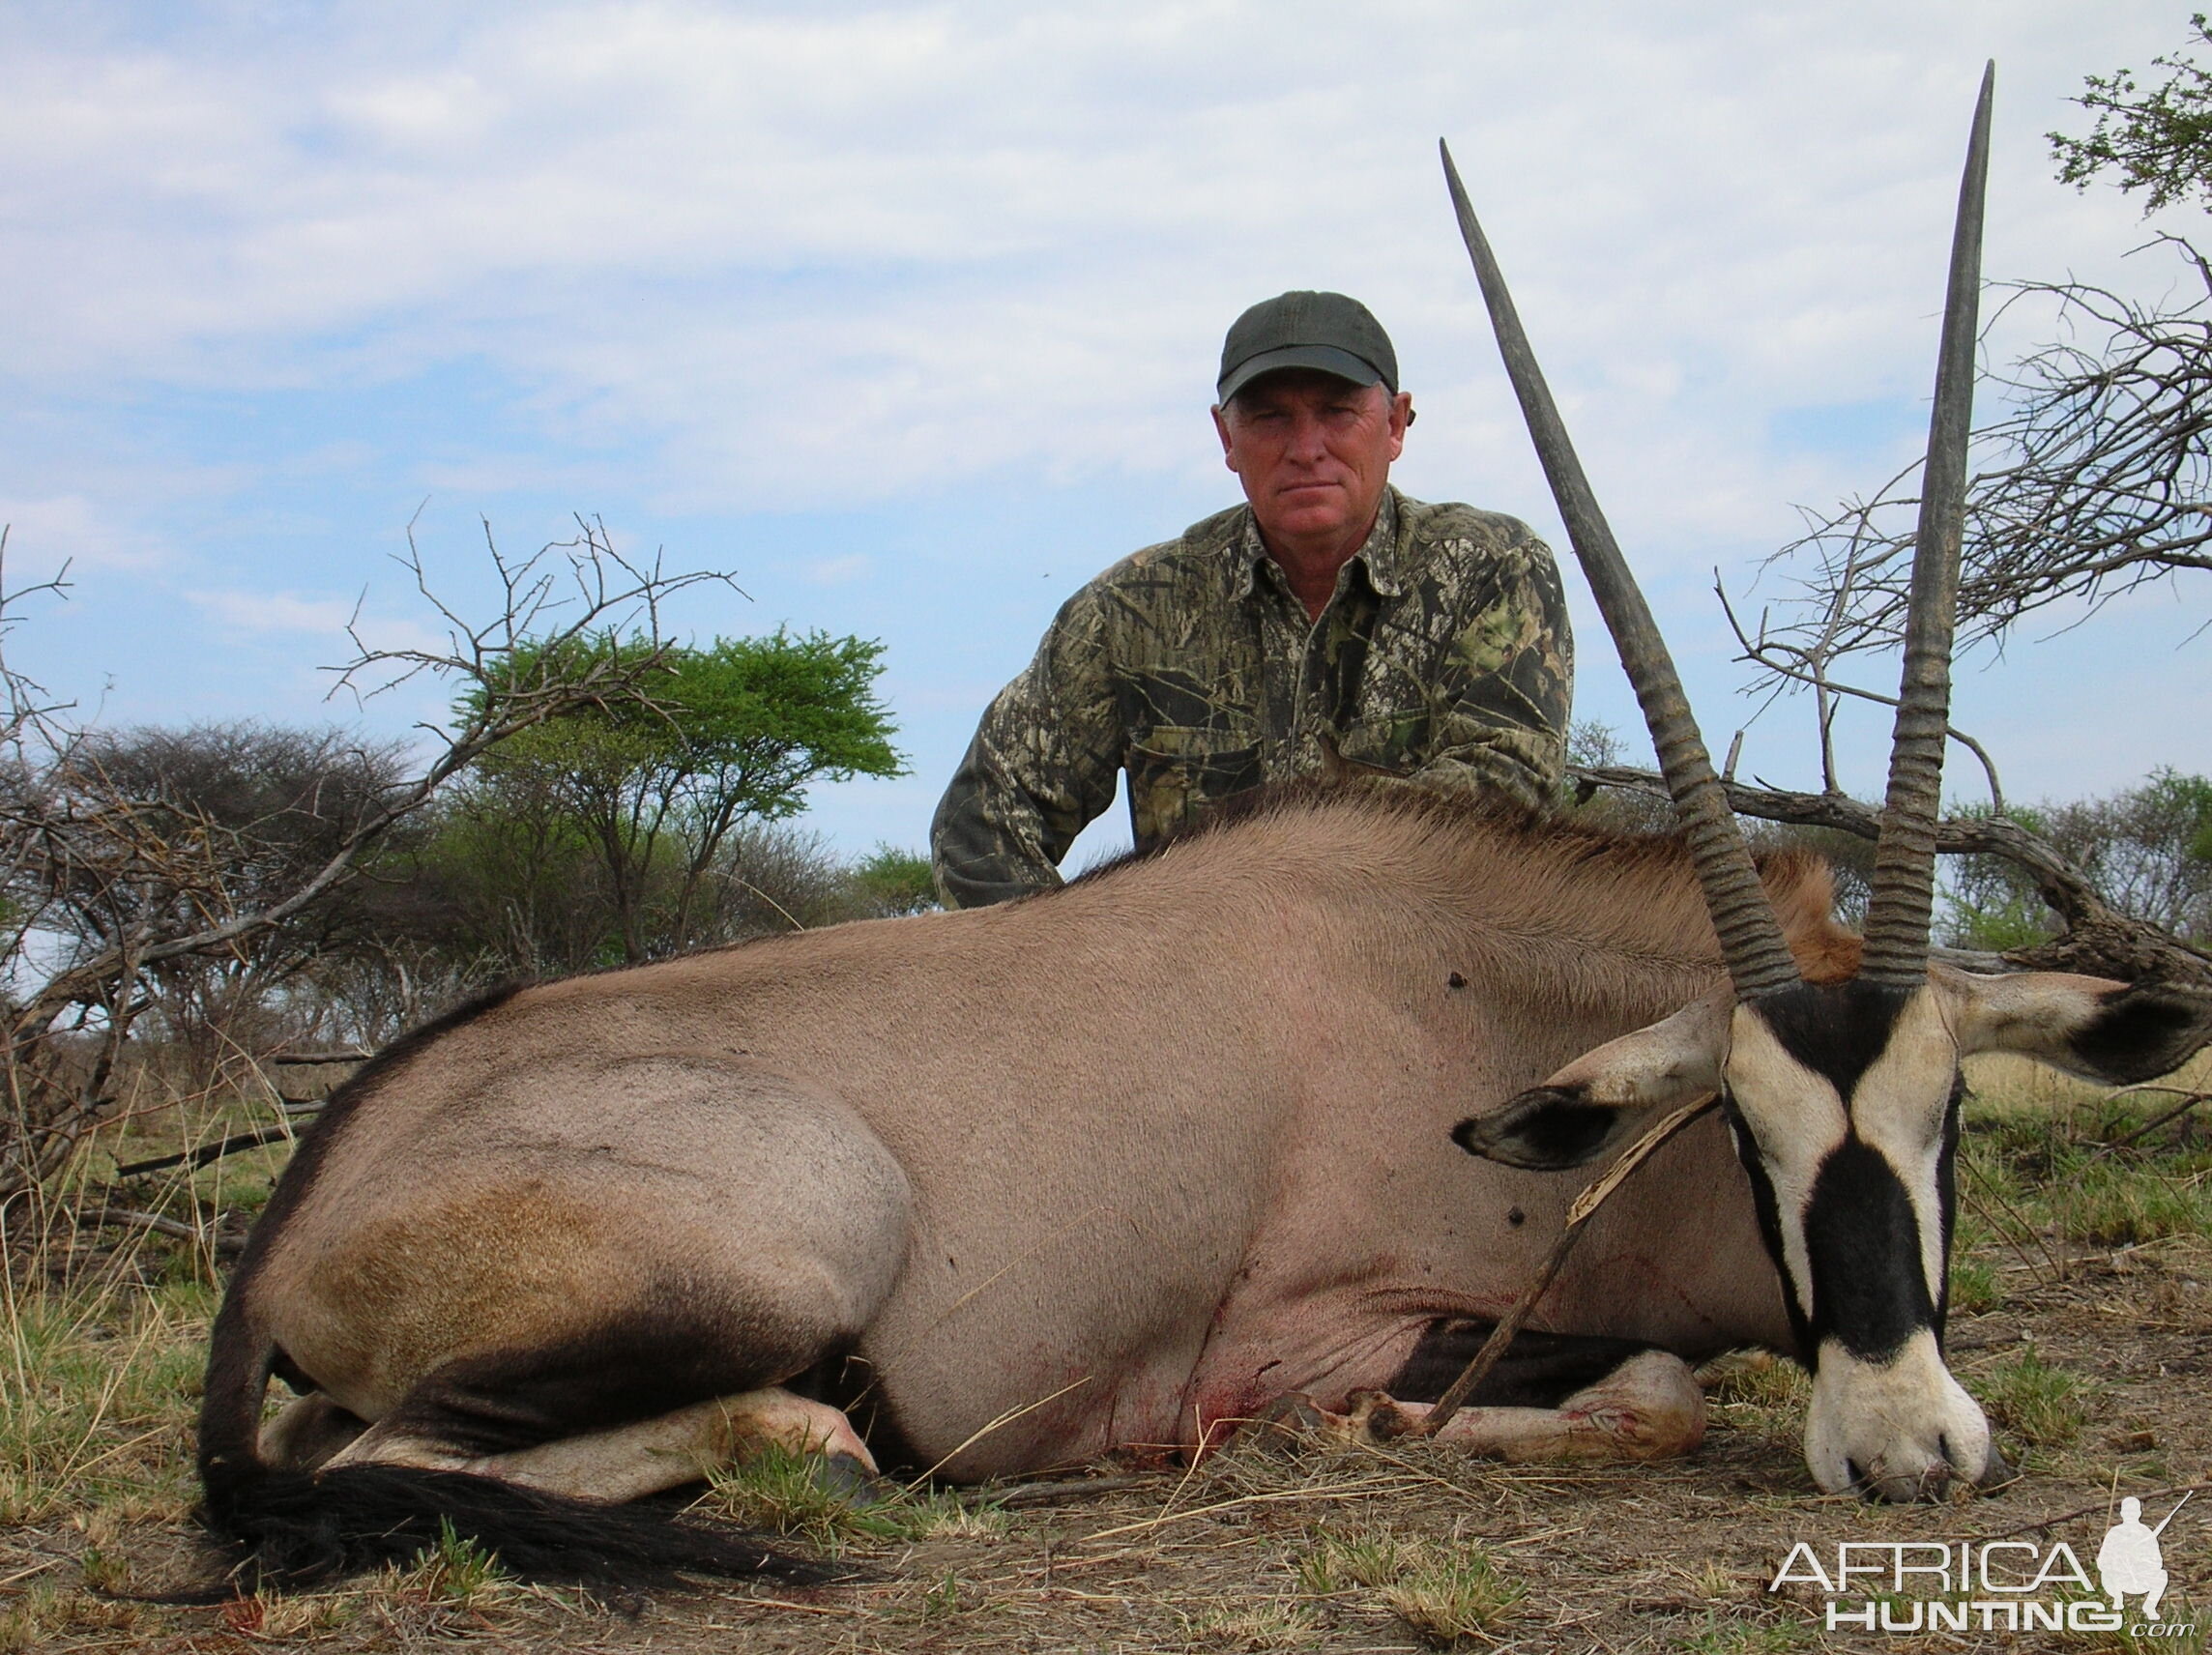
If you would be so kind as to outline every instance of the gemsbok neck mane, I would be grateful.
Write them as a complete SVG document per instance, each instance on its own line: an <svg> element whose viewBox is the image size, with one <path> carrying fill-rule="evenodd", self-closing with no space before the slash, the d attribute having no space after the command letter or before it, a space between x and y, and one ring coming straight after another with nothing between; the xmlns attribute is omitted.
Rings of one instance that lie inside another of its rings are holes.
<svg viewBox="0 0 2212 1655"><path fill-rule="evenodd" d="M1722 963L1691 859L1678 833L1618 830L1473 796L1398 781L1358 777L1286 781L1237 797L1191 828L1081 874L1067 888L1070 894L1104 886L1121 869L1144 863L1153 889L1208 889L1259 875L1308 895L1342 887L1370 908L1378 898L1463 926L1473 958L1490 943L1509 944L1512 959L1525 969L1532 946L1589 989L1624 972L1674 971L1701 986ZM1807 851L1785 848L1758 859L1762 884L1806 981L1823 983L1847 980L1857 971L1859 939L1835 921L1833 878L1823 857Z"/></svg>

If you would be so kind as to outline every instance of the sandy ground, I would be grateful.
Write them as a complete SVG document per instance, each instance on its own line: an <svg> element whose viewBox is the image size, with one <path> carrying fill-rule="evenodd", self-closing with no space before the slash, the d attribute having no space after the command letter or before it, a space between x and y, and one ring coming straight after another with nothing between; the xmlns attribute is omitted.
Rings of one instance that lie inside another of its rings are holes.
<svg viewBox="0 0 2212 1655"><path fill-rule="evenodd" d="M1424 1446L1238 1448L1192 1470L1129 1474L1018 1504L975 1533L849 1551L872 1578L814 1591L707 1589L623 1611L510 1584L461 1595L415 1576L331 1597L179 1608L91 1601L45 1641L54 1650L242 1651L286 1645L336 1650L633 1650L1137 1652L1221 1649L1412 1650L1432 1646L1389 1602L1388 1585L1317 1582L1309 1560L1335 1539L1384 1539L1440 1559L1485 1548L1512 1602L1463 1647L1570 1651L1863 1649L2202 1648L2212 1602L2212 1495L2199 1496L2163 1536L2172 1582L2166 1625L2196 1633L2155 1640L2081 1632L1893 1634L1820 1630L1818 1588L1768 1585L1797 1540L1831 1557L1836 1541L2064 1540L2091 1566L2115 1494L2141 1494L2155 1521L2187 1486L2211 1483L2212 1243L2186 1235L2130 1250L2087 1250L2060 1260L1996 1251L2002 1307L1954 1320L1953 1364L1970 1387L2017 1370L2027 1350L2074 1379L2074 1401L2041 1446L2000 1430L2022 1476L2001 1493L1931 1507L1872 1507L1817 1494L1800 1460L1788 1368L1736 1376L1716 1391L1708 1441L1693 1458L1664 1466L1572 1469L1483 1464ZM127 1527L109 1541L107 1566L124 1590L157 1590L194 1571L189 1529L174 1524ZM83 1549L83 1534L61 1528L6 1536L1 1574Z"/></svg>

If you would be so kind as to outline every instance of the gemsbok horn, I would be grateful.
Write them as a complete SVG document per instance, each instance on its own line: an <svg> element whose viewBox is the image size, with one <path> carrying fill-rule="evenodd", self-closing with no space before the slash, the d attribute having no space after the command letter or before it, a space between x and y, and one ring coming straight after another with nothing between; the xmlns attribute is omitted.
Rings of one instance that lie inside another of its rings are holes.
<svg viewBox="0 0 2212 1655"><path fill-rule="evenodd" d="M1979 1049L2019 1049L2081 1071L2100 1068L2090 1048L2126 1029L2132 1066L2162 1061L2177 1047L2164 1031L2197 1020L2168 995L2080 977L1978 978L1929 964L1929 923L1963 519L1994 65L1982 80L1959 198L1916 549L1902 699L1860 970L1835 980L1806 981L1790 956L1651 617L1587 485L1447 150L1444 170L1504 360L1573 542L1647 719L1727 965L1731 986L1658 1024L1602 1046L1495 1113L1463 1123L1453 1136L1469 1151L1521 1166L1577 1165L1624 1137L1650 1109L1721 1093L1788 1303L1800 1357L1816 1375L1805 1449L1819 1485L1891 1497L1935 1497L1960 1473L1985 1482L2003 1472L1982 1412L1946 1371L1941 1354L1963 1054Z"/></svg>

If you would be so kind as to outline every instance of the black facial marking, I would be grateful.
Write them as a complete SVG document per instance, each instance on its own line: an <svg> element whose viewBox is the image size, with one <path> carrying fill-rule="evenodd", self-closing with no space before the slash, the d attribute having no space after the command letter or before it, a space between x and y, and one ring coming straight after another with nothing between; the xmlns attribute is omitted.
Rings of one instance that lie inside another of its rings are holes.
<svg viewBox="0 0 2212 1655"><path fill-rule="evenodd" d="M1459 971L1452 971L1447 977L1447 986L1452 989L1460 989L1465 987L1467 983L1466 977Z"/></svg>
<svg viewBox="0 0 2212 1655"><path fill-rule="evenodd" d="M1818 1368L1818 1341L1810 1319L1800 1299L1800 1289L1786 1265L1778 1201L1756 1140L1732 1092L1723 1091L1724 1112L1738 1157L1751 1186L1759 1228L1783 1288L1785 1303L1795 1340L1794 1357L1810 1372Z"/></svg>
<svg viewBox="0 0 2212 1655"><path fill-rule="evenodd" d="M1750 1120L1731 1096L1727 1108L1738 1153L1751 1180L1761 1230L1782 1278L1800 1359L1812 1367L1823 1341L1832 1338L1854 1357L1874 1363L1889 1359L1919 1328L1931 1328L1941 1341L1947 1298L1947 1282L1930 1298L1917 1214L1898 1171L1849 1125L1844 1142L1822 1161L1800 1220L1812 1277L1810 1313L1784 1262L1782 1214ZM1887 1045L1911 990L1853 981L1836 985L1804 986L1758 1002L1754 1009L1790 1057L1833 1085L1848 1109L1860 1081ZM1963 1083L1955 1072L1936 1151L1936 1176L1941 1256L1947 1264L1955 1197L1954 1171Z"/></svg>
<svg viewBox="0 0 2212 1655"><path fill-rule="evenodd" d="M1913 991L1853 979L1835 985L1802 985L1746 1006L1761 1019L1785 1050L1801 1064L1828 1079L1841 1096L1848 1100L1866 1071L1885 1049L1897 1017Z"/></svg>
<svg viewBox="0 0 2212 1655"><path fill-rule="evenodd" d="M1523 1330L1515 1335L1500 1358L1468 1400L1470 1406L1555 1408L1567 1397L1605 1378L1626 1361L1653 1347L1632 1340ZM1441 1319L1431 1321L1399 1371L1383 1388L1397 1401L1432 1403L1439 1399L1479 1351L1497 1324L1488 1321Z"/></svg>
<svg viewBox="0 0 2212 1655"><path fill-rule="evenodd" d="M1888 1359L1919 1329L1936 1325L1936 1314L1923 1271L1917 1220L1904 1183L1880 1153L1852 1136L1829 1154L1817 1177L1804 1219L1804 1233L1813 1279L1815 1343L1832 1337L1854 1356L1872 1363Z"/></svg>
<svg viewBox="0 0 2212 1655"><path fill-rule="evenodd" d="M1963 1074L1955 1076L1943 1126L1943 1140L1937 1162L1936 1180L1942 1237L1941 1257L1943 1267L1935 1313L1935 1330L1939 1350L1944 1340L1948 1307L1948 1275L1952 1240L1955 1231L1956 1188L1956 1153L1960 1138L1965 1083Z"/></svg>
<svg viewBox="0 0 2212 1655"><path fill-rule="evenodd" d="M2073 1036L2072 1046L2080 1061L2113 1084L2135 1084L2169 1072L2201 1048L2212 1033L2212 1006L2200 998L2157 985L2134 985L2106 995L2090 1022Z"/></svg>

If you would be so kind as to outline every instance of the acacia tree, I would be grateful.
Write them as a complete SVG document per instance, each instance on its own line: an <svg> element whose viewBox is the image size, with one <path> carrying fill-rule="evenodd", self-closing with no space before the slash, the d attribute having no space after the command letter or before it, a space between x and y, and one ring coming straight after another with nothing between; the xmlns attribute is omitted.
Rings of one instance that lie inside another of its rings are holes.
<svg viewBox="0 0 2212 1655"><path fill-rule="evenodd" d="M493 804L541 826L547 845L558 844L560 821L571 822L591 846L613 909L622 957L633 963L693 943L708 904L706 889L734 829L743 823L781 820L803 808L805 789L816 781L903 774L902 757L889 744L894 726L874 691L884 647L872 640L779 630L762 638L718 638L709 647L663 649L645 678L651 701L578 705L488 753L477 766ZM647 641L611 634L568 640L554 653L626 660L647 647Z"/></svg>
<svg viewBox="0 0 2212 1655"><path fill-rule="evenodd" d="M2072 859L2122 910L2199 947L2212 942L2212 780L2165 768L2155 771L2142 783L2108 798L2051 804L2016 811L2015 818ZM2002 949L2035 945L2049 939L2053 928L2031 882L2012 863L1994 857L1970 857L1956 865L1947 897L1946 930L1968 947Z"/></svg>
<svg viewBox="0 0 2212 1655"><path fill-rule="evenodd" d="M296 883L311 875L409 773L404 741L364 742L343 731L287 729L247 722L87 733L61 756L44 781L55 798L137 800L139 827L174 842L189 834L202 847L194 876L181 884L153 875L119 885L100 869L73 865L51 870L48 886L56 917L68 916L71 947L98 949L128 930L188 934L217 917L207 905L217 895L233 911L283 897ZM368 888L356 880L335 887L284 925L239 936L223 950L176 956L146 969L147 987L164 1032L187 1053L196 1076L208 1080L229 1055L262 1043L248 1027L264 1020L272 995L313 966L366 941L373 920Z"/></svg>
<svg viewBox="0 0 2212 1655"><path fill-rule="evenodd" d="M2155 56L2152 67L2168 72L2164 82L2146 91L2129 69L2086 77L2084 94L2074 102L2097 116L2089 134L2079 139L2055 131L2048 134L2060 164L2060 180L2081 188L2112 172L2122 190L2146 190L2145 213L2193 196L2212 208L2212 73L2180 54ZM2212 44L2212 31L2203 13L2189 18L2196 44Z"/></svg>
<svg viewBox="0 0 2212 1655"><path fill-rule="evenodd" d="M338 687L372 697L424 674L469 686L468 711L448 728L427 730L437 743L427 764L393 781L316 852L263 882L239 880L218 822L102 779L96 736L0 656L0 965L12 991L0 1024L0 1212L40 1189L112 1109L114 1069L135 1023L155 1004L159 975L190 962L233 957L310 908L352 877L364 854L497 745L580 706L655 708L652 681L669 649L659 610L675 592L728 576L713 571L675 573L623 557L597 520L579 520L580 535L517 562L486 542L501 599L489 620L470 622L435 595L413 538L401 563L447 629L442 645L396 650L374 648L354 633L355 655L336 670ZM646 644L619 654L573 658L566 645L614 629ZM0 580L0 644L33 594L60 592L59 580L9 594Z"/></svg>

